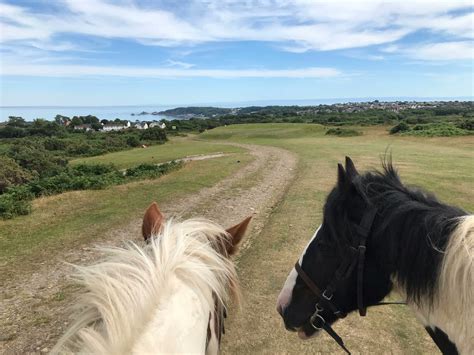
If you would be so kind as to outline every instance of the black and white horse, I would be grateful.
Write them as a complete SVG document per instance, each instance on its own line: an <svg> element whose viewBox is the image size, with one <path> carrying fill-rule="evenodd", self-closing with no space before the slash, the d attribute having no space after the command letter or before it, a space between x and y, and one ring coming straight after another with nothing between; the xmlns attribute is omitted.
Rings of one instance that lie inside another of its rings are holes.
<svg viewBox="0 0 474 355"><path fill-rule="evenodd" d="M290 273L278 298L277 308L283 319L287 329L297 331L301 338L308 338L321 329L325 330L344 348L342 340L331 326L336 320L357 309L364 316L366 308L378 304L394 289L402 295L443 352L459 352L465 354L474 354L474 217L461 209L441 203L431 194L403 185L391 162L384 163L382 172L370 172L359 174L350 158L346 157L345 168L338 164L338 182L328 196L324 209L323 221Z"/></svg>

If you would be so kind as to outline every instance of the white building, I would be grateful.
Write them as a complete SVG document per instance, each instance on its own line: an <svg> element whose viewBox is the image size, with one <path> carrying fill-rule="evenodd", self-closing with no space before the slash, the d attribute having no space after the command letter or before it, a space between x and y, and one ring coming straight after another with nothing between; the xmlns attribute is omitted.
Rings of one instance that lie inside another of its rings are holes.
<svg viewBox="0 0 474 355"><path fill-rule="evenodd" d="M131 125L129 121L126 121L128 122L124 125L119 123L109 123L104 125L102 129L102 131L106 132L123 130L131 127Z"/></svg>
<svg viewBox="0 0 474 355"><path fill-rule="evenodd" d="M163 122L152 122L151 124L150 122L149 128L159 127L160 129L164 129L166 128L166 124Z"/></svg>
<svg viewBox="0 0 474 355"><path fill-rule="evenodd" d="M133 127L140 130L145 130L149 128L148 124L145 122L138 122L134 124Z"/></svg>

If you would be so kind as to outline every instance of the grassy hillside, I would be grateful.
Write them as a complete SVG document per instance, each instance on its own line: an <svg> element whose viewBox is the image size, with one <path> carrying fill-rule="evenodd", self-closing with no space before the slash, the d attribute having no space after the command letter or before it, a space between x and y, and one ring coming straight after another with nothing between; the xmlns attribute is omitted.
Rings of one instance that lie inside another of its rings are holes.
<svg viewBox="0 0 474 355"><path fill-rule="evenodd" d="M386 128L356 128L365 132L363 136L343 137L326 136L321 126L301 124L263 124L222 127L205 133L202 137L208 140L225 140L279 146L297 153L301 159L296 180L262 233L253 243L253 247L240 257L239 268L244 290L245 306L237 316L233 311L224 340L224 353L302 353L315 352L332 353L340 350L331 338L324 334L308 342L299 341L294 333L287 332L275 310L276 297L289 271L310 237L321 221L324 200L335 182L337 162L343 161L345 155L351 156L360 170L380 167L380 158L388 148L392 152L394 162L405 182L422 186L434 192L446 202L458 205L470 211L474 211L474 192L472 184L474 180L474 137L434 138L394 137L388 135ZM366 319L353 314L334 327L343 336L348 347L355 352L376 353L388 352L403 353L429 353L435 351L433 344L407 308L394 306L371 309Z"/></svg>

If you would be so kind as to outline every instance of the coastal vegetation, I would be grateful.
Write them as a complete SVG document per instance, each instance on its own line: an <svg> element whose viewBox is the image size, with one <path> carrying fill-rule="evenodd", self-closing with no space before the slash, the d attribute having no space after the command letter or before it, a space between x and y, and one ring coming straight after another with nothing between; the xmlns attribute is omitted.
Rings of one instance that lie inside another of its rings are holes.
<svg viewBox="0 0 474 355"><path fill-rule="evenodd" d="M20 117L12 117L0 127L0 217L7 218L30 213L32 198L74 190L97 189L128 182L132 179L148 178L160 176L178 167L178 164L156 165L171 160L173 156L183 156L184 152L195 154L192 147L177 154L171 153L166 161L154 158L160 156L160 145L167 141L168 137L205 132L221 126L266 123L270 135L272 124L277 123L286 128L287 135L293 134L292 124L306 124L306 132L319 131L325 126L325 135L339 137L355 137L363 134L361 127L376 126L388 126L390 135L426 137L474 135L474 102L418 103L374 103L308 106L273 106L259 107L255 106L235 109L224 109L209 107L196 107L178 108L163 112L170 116L188 116L160 123L140 122L132 126L129 122L118 119L113 121L103 120L91 115L69 117L57 115L54 121L39 119L29 122ZM112 126L120 129L107 132L102 128ZM179 148L179 139L172 148Z"/></svg>

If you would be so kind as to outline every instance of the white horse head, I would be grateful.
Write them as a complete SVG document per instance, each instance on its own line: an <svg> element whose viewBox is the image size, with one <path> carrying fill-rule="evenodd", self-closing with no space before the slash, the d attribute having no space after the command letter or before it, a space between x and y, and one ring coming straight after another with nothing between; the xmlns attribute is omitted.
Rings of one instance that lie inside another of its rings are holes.
<svg viewBox="0 0 474 355"><path fill-rule="evenodd" d="M116 353L202 353L213 354L218 353L224 313L230 299L239 300L238 278L230 255L235 253L249 223L250 217L226 231L216 224L204 219L190 219L182 222L166 221L155 203L148 208L143 221L142 232L147 244L142 247L132 243L122 248L102 248L109 258L93 266L77 267L77 278L86 290L79 302L80 314L76 321L55 347L52 352Z"/></svg>

